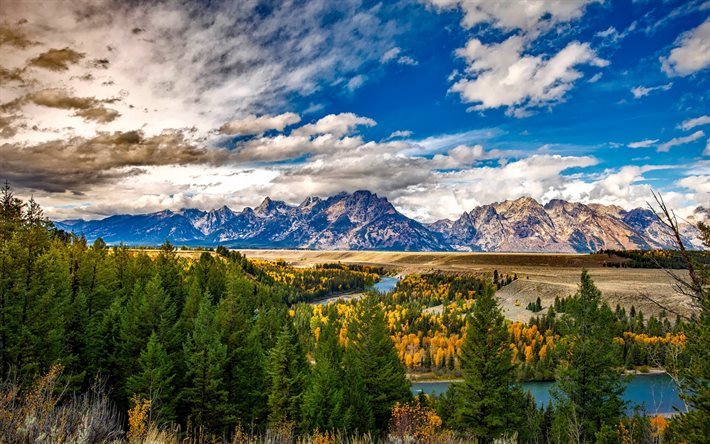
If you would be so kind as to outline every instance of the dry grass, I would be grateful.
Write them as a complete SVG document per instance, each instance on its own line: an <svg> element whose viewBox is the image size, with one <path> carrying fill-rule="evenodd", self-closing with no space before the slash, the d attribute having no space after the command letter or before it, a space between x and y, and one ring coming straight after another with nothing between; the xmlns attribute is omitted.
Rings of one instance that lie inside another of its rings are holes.
<svg viewBox="0 0 710 444"><path fill-rule="evenodd" d="M123 436L121 415L110 403L101 386L97 385L90 392L65 399L62 395L64 389L58 381L62 370L61 366L54 366L46 375L36 380L30 389L23 391L18 381L11 379L0 382L0 443L6 444L23 443L101 443L119 442Z"/></svg>
<svg viewBox="0 0 710 444"><path fill-rule="evenodd" d="M498 294L507 317L514 320L526 321L534 314L524 308L539 296L544 307L552 303L556 296L563 297L573 294L576 290L582 268L587 268L598 287L602 290L605 299L614 307L617 303L629 309L633 304L647 315L658 313L659 307L640 296L644 293L683 314L690 314L691 307L688 299L676 293L672 288L673 280L663 270L602 267L603 262L611 260L607 255L585 254L505 253L422 253L355 251L256 250L241 250L247 257L271 260L281 259L298 266L306 266L318 263L334 262L353 263L378 266L394 270L403 275L415 273L439 272L458 273L491 273L494 269L504 274L518 274L519 280L501 289Z"/></svg>

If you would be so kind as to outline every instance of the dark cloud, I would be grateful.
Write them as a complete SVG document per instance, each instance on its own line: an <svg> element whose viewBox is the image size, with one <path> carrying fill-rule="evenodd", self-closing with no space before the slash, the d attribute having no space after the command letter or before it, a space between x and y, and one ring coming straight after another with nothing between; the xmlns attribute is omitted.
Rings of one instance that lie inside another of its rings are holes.
<svg viewBox="0 0 710 444"><path fill-rule="evenodd" d="M104 107L103 103L115 103L118 99L99 100L92 97L77 97L72 95L66 90L59 88L50 88L31 93L0 106L0 110L5 111L15 110L27 103L33 103L37 105L53 108L62 109L70 109L77 110L75 115L99 123L108 123L120 116L118 111Z"/></svg>
<svg viewBox="0 0 710 444"><path fill-rule="evenodd" d="M71 96L67 90L56 88L45 89L30 94L26 96L26 100L35 104L48 107L64 109L87 109L95 106L98 102L97 99L85 97L86 98Z"/></svg>
<svg viewBox="0 0 710 444"><path fill-rule="evenodd" d="M5 177L19 187L50 192L83 192L90 189L95 185L102 184L142 172L142 166L202 164L223 162L227 157L226 152L196 146L190 143L180 131L166 131L157 136L147 137L140 131L101 133L91 139L76 137L65 140L55 140L30 146L7 143L0 145L0 169Z"/></svg>
<svg viewBox="0 0 710 444"><path fill-rule="evenodd" d="M103 58L99 58L101 59L93 59L91 63L94 68L102 69L106 69L109 67L110 63L109 59Z"/></svg>
<svg viewBox="0 0 710 444"><path fill-rule="evenodd" d="M118 111L100 106L99 107L91 108L77 111L75 115L83 118L87 120L91 120L100 123L107 123L112 121L121 115Z"/></svg>
<svg viewBox="0 0 710 444"><path fill-rule="evenodd" d="M25 34L18 30L7 27L0 26L0 46L6 45L15 47L23 49L36 44L37 43L28 39Z"/></svg>
<svg viewBox="0 0 710 444"><path fill-rule="evenodd" d="M24 70L17 68L11 70L0 66L0 85L12 82L17 82L22 85L26 84L23 74Z"/></svg>
<svg viewBox="0 0 710 444"><path fill-rule="evenodd" d="M17 133L17 129L15 126L11 125L13 121L17 119L16 116L0 116L0 138L9 138L13 136Z"/></svg>
<svg viewBox="0 0 710 444"><path fill-rule="evenodd" d="M85 57L85 54L77 52L70 48L67 47L62 49L51 49L30 60L29 65L38 67L54 71L62 71L67 70L70 64L75 64Z"/></svg>

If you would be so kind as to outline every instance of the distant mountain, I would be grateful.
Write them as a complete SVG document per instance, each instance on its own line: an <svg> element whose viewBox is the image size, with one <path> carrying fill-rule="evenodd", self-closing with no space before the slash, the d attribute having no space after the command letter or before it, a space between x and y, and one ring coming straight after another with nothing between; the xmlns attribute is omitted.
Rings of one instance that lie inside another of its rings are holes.
<svg viewBox="0 0 710 444"><path fill-rule="evenodd" d="M430 224L429 228L441 234L453 249L465 251L570 252L591 252L603 249L652 249L673 248L675 244L672 236L651 210L639 208L627 211L620 207L595 204L588 205L555 199L543 206L530 197L523 197L515 200L479 206L454 221L444 220ZM689 225L684 227L684 244L691 248L700 248L697 229Z"/></svg>
<svg viewBox="0 0 710 444"><path fill-rule="evenodd" d="M139 215L118 215L95 221L71 220L56 222L57 228L83 235L90 241L100 237L110 244L122 242L128 245L158 245L167 239L178 245L207 246L222 245L234 248L283 248L416 251L518 251L541 252L589 252L601 249L649 249L674 247L673 238L650 210L640 208L628 211L618 207L553 200L543 205L528 197L476 207L456 220L443 220L424 225L398 212L387 199L367 191L358 191L351 194L343 193L327 198L309 197L296 207L267 197L259 206L237 212L225 207L209 211L187 209ZM683 226L684 240L688 246L699 248L698 233L692 226Z"/></svg>
<svg viewBox="0 0 710 444"><path fill-rule="evenodd" d="M367 191L358 191L351 194L343 193L324 199L311 196L298 206L293 206L266 198L259 206L236 212L226 207L209 211L186 209L174 212L168 210L144 215L118 215L95 221L75 220L56 222L57 228L83 235L91 241L99 237L111 244L122 242L128 245L148 245L161 244L167 239L177 245L223 245L234 248L289 248L416 251L445 251L450 249L442 235L399 213L388 200Z"/></svg>

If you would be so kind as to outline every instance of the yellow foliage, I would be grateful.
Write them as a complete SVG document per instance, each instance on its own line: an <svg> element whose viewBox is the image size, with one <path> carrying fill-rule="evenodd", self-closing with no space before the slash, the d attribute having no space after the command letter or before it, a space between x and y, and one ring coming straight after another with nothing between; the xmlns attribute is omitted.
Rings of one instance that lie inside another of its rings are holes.
<svg viewBox="0 0 710 444"><path fill-rule="evenodd" d="M395 438L396 442L419 442L421 443L437 441L436 436L442 424L441 418L437 415L433 409L424 406L420 404L403 404L397 403L392 410L389 428L390 436Z"/></svg>
<svg viewBox="0 0 710 444"><path fill-rule="evenodd" d="M146 435L150 427L149 420L149 415L151 400L139 398L134 395L132 398L133 407L128 412L128 417L129 429L127 433L128 443L141 442Z"/></svg>

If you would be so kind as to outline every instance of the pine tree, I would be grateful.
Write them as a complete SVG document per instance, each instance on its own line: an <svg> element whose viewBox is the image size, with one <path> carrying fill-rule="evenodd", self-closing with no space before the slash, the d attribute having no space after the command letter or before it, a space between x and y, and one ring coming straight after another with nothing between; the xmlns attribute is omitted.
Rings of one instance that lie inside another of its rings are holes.
<svg viewBox="0 0 710 444"><path fill-rule="evenodd" d="M459 358L465 381L456 387L456 404L455 421L457 428L471 432L481 442L491 442L505 432L515 430L521 420L521 415L516 406L520 405L521 392L515 385L515 370L509 345L509 337L504 318L494 296L494 289L490 286L486 286L475 301L472 313L468 321L465 340L460 350Z"/></svg>
<svg viewBox="0 0 710 444"><path fill-rule="evenodd" d="M342 416L344 381L344 375L341 367L343 351L338 342L338 333L335 327L337 319L332 315L322 327L321 335L315 351L315 362L303 400L303 418L306 429L330 430L342 427Z"/></svg>
<svg viewBox="0 0 710 444"><path fill-rule="evenodd" d="M140 368L139 372L129 377L127 381L127 391L143 399L150 400L149 421L161 424L166 423L175 419L173 381L175 377L172 364L157 334L153 331L145 348L141 353L138 361Z"/></svg>
<svg viewBox="0 0 710 444"><path fill-rule="evenodd" d="M156 275L143 287L137 283L132 294L128 300L120 321L121 335L123 346L123 356L126 374L131 374L135 371L138 357L145 347L152 332L157 333L164 347L177 347L177 342L182 340L174 335L176 316L175 308L170 299L163 289L160 277Z"/></svg>
<svg viewBox="0 0 710 444"><path fill-rule="evenodd" d="M218 329L215 323L214 308L206 298L201 304L193 325L193 329L184 345L183 351L187 368L188 385L183 390L181 397L186 404L192 423L197 426L202 426L213 432L218 432L233 419L227 415L228 408L227 403L228 392L225 386L224 380L227 361L227 347L221 343Z"/></svg>
<svg viewBox="0 0 710 444"><path fill-rule="evenodd" d="M303 350L298 340L290 320L284 324L274 347L269 353L267 367L267 371L270 383L268 400L269 410L268 422L272 425L277 425L282 423L291 422L298 425L301 421L301 406L308 371L308 367Z"/></svg>
<svg viewBox="0 0 710 444"><path fill-rule="evenodd" d="M614 314L607 304L601 302L601 293L594 284L587 271L583 270L580 284L577 294L569 302L567 312L561 323L565 328L566 342L564 353L565 357L561 366L558 379L559 391L553 394L561 407L559 409L567 425L568 439L583 442L594 442L596 433L606 426L615 426L624 413L624 403L620 397L625 387L617 367L620 363L613 342L613 329Z"/></svg>
<svg viewBox="0 0 710 444"><path fill-rule="evenodd" d="M383 311L372 298L367 298L361 304L361 315L351 324L349 338L350 342L346 355L345 367L347 370L348 392L345 402L346 407L345 422L349 427L364 431L385 431L388 424L392 407L398 402L406 402L412 398L409 382L406 378L406 369L398 356L392 340L388 333Z"/></svg>

